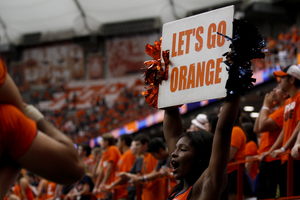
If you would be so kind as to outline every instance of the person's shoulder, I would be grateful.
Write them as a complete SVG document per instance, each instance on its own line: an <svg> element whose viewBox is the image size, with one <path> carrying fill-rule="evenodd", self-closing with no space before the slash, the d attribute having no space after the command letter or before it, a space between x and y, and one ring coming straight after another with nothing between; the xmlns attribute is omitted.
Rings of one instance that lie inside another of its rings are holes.
<svg viewBox="0 0 300 200"><path fill-rule="evenodd" d="M121 156L121 154L119 150L115 145L112 145L108 148L107 153L109 156L112 156L120 158Z"/></svg>
<svg viewBox="0 0 300 200"><path fill-rule="evenodd" d="M271 114L275 113L276 114L284 112L285 106L286 105L283 105L281 106L276 110Z"/></svg>
<svg viewBox="0 0 300 200"><path fill-rule="evenodd" d="M0 102L0 113L1 123L9 125L9 124L13 127L17 128L19 127L14 125L17 125L15 124L27 119L25 116L19 109L12 105L8 104L1 104Z"/></svg>
<svg viewBox="0 0 300 200"><path fill-rule="evenodd" d="M256 143L254 141L250 141L245 145L248 147L257 147Z"/></svg>
<svg viewBox="0 0 300 200"><path fill-rule="evenodd" d="M295 96L298 98L300 98L300 89L296 94Z"/></svg>
<svg viewBox="0 0 300 200"><path fill-rule="evenodd" d="M92 181L92 179L89 175L85 174L83 178L82 177L81 182L88 182Z"/></svg>
<svg viewBox="0 0 300 200"><path fill-rule="evenodd" d="M0 112L8 111L15 112L20 112L16 107L10 104L4 104L0 103Z"/></svg>
<svg viewBox="0 0 300 200"><path fill-rule="evenodd" d="M127 158L131 157L135 157L135 156L131 151L130 149L128 150L127 151L123 153L122 157Z"/></svg>
<svg viewBox="0 0 300 200"><path fill-rule="evenodd" d="M276 121L276 119L284 118L283 117L284 112L285 108L285 105L282 105L282 106L275 110L273 113L269 114L269 115L268 117Z"/></svg>
<svg viewBox="0 0 300 200"><path fill-rule="evenodd" d="M144 160L157 160L154 158L155 157L150 154L152 153L147 152L144 157Z"/></svg>
<svg viewBox="0 0 300 200"><path fill-rule="evenodd" d="M290 103L295 101L298 102L300 101L300 89L295 95L289 98L285 101L285 104Z"/></svg>
<svg viewBox="0 0 300 200"><path fill-rule="evenodd" d="M243 129L242 128L238 126L234 126L232 130L233 132L238 133L244 133Z"/></svg>
<svg viewBox="0 0 300 200"><path fill-rule="evenodd" d="M108 151L113 152L119 152L119 150L115 145L111 145L110 147L109 145Z"/></svg>

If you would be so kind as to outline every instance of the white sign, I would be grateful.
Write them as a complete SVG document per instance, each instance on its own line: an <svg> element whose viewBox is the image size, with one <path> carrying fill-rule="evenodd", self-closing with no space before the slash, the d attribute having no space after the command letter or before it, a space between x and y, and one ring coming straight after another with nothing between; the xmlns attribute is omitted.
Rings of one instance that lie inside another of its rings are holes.
<svg viewBox="0 0 300 200"><path fill-rule="evenodd" d="M205 100L224 97L226 94L225 86L228 75L226 70L226 66L223 62L222 54L229 51L230 42L216 32L219 32L230 37L232 36L232 26L234 10L234 6L229 6L223 8L168 23L163 25L162 44L162 51L170 50L170 60L168 80L159 85L158 108L161 108Z"/></svg>

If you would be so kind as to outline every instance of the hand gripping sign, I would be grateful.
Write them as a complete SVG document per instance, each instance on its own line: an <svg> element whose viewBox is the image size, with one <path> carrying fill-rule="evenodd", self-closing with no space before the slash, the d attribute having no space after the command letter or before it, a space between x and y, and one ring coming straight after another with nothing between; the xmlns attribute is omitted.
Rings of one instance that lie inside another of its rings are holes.
<svg viewBox="0 0 300 200"><path fill-rule="evenodd" d="M229 51L229 44L223 36L216 33L218 32L230 36L232 35L232 25L234 10L234 6L229 6L224 8L219 9L194 16L171 22L163 25L162 43L161 48L162 52L169 50L169 60L168 79L162 82L159 86L157 107L162 108L167 107L216 98L224 97L226 94L225 86L228 76L222 55L225 52Z"/></svg>

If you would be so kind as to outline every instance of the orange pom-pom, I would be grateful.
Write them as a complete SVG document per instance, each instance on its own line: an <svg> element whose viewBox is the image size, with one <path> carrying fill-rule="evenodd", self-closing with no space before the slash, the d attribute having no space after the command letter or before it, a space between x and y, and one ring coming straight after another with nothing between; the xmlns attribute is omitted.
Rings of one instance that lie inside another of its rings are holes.
<svg viewBox="0 0 300 200"><path fill-rule="evenodd" d="M155 108L157 108L159 85L163 80L167 80L168 78L168 70L170 61L169 60L169 50L165 51L162 52L162 56L163 58L161 58L161 46L162 38L160 38L159 42L155 41L154 45L151 45L147 44L145 48L145 53L146 53L153 58L153 60L145 61L144 64L148 66L144 74L144 78L145 82L149 84L149 86L144 88L147 90L141 93L145 96L145 98L146 102L151 106ZM161 63L162 59L164 60L165 66L165 71L163 68Z"/></svg>

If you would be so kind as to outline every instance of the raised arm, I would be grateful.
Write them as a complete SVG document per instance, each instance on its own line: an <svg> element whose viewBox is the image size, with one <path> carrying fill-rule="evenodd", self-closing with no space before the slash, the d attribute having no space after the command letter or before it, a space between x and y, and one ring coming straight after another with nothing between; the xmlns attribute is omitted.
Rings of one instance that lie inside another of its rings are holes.
<svg viewBox="0 0 300 200"><path fill-rule="evenodd" d="M228 97L221 111L214 136L211 157L209 165L206 170L194 185L195 190L201 191L200 198L197 199L219 199L221 194L227 186L227 166L230 154L231 134L233 126L239 107L240 96Z"/></svg>
<svg viewBox="0 0 300 200"><path fill-rule="evenodd" d="M254 58L263 58L264 54L260 51L264 46L263 38L259 33L256 28L244 21L235 20L233 24L234 25L233 29L235 32L234 36L236 41L232 43L233 51L225 53L227 60L223 62L228 66L228 79L226 83L227 97L220 114L214 136L211 158L207 169L198 180L194 186L197 186L202 189L202 193L199 199L219 199L227 184L227 167L230 155L231 137L232 129L238 112L241 95L245 94L249 88L253 87L253 83L256 79L252 79L251 61L250 60ZM249 52L253 51L257 53L255 56L245 53L246 51L239 49L237 44L242 44L244 50L249 50ZM249 38L256 37L255 42L246 44ZM242 28L241 24L246 25ZM254 29L255 31L251 34Z"/></svg>
<svg viewBox="0 0 300 200"><path fill-rule="evenodd" d="M234 123L237 115L237 112L239 108L240 96L235 97L227 98L225 104L223 105L217 125L214 137L212 151L211 159L209 164L208 171L214 173L217 177L226 175L226 167L228 163L230 152L231 134L233 126Z"/></svg>
<svg viewBox="0 0 300 200"><path fill-rule="evenodd" d="M170 158L172 153L175 149L175 146L181 133L182 133L183 129L182 123L180 115L179 110L178 108L175 108L166 110L165 109L163 126L164 135L167 145Z"/></svg>
<svg viewBox="0 0 300 200"><path fill-rule="evenodd" d="M268 117L270 113L270 109L273 107L272 104L274 97L274 91L273 91L269 93L265 95L265 96L262 108L259 113L259 115L257 119L255 121L254 128L254 132L257 134L268 131L272 131L277 129L280 128L276 122L271 118Z"/></svg>

